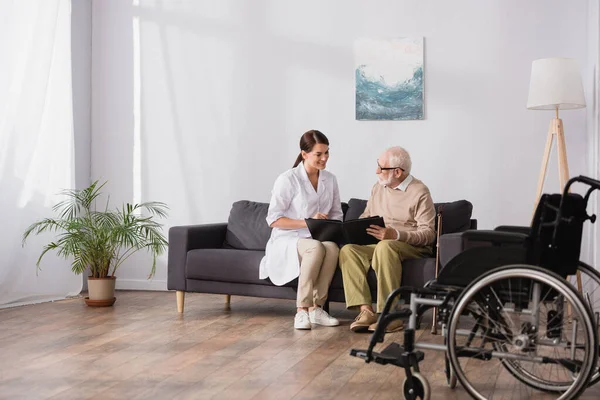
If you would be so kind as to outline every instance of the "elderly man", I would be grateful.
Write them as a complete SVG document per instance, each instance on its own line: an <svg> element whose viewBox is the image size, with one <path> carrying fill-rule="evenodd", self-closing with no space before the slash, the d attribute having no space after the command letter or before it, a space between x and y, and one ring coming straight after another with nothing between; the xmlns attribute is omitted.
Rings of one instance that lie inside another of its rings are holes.
<svg viewBox="0 0 600 400"><path fill-rule="evenodd" d="M369 200L361 218L379 215L383 217L386 227L372 226L366 232L380 240L376 245L345 245L340 251L339 262L343 277L346 304L348 308L360 310L359 314L351 325L351 330L357 332L375 329L378 316L373 310L370 291L367 281L367 272L372 265L377 277L377 313L381 313L387 298L391 292L400 286L402 274L402 262L407 259L418 258L431 255L433 242L435 238L434 224L435 218L435 209L429 190L425 184L411 175L411 159L407 151L400 147L392 147L383 152L377 161L377 169L378 183L373 186ZM401 330L403 326L400 319L389 324L386 330L390 332Z"/></svg>

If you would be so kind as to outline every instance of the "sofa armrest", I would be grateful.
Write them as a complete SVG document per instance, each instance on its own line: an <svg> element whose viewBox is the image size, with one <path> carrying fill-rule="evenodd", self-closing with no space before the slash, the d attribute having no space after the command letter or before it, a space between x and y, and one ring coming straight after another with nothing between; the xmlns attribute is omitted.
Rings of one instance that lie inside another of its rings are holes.
<svg viewBox="0 0 600 400"><path fill-rule="evenodd" d="M226 223L179 226L170 227L169 232L168 269L167 286L169 290L186 290L185 268L186 264L187 254L189 250L206 248L222 248L225 239L227 227Z"/></svg>
<svg viewBox="0 0 600 400"><path fill-rule="evenodd" d="M529 235L531 231L531 227L527 226L519 226L501 225L503 226L499 226L494 229L495 231L510 232L520 233L524 234Z"/></svg>
<svg viewBox="0 0 600 400"><path fill-rule="evenodd" d="M487 230L469 230L464 232L445 234L440 237L440 245L439 249L440 255L440 266L444 266L453 258L457 255L470 248L483 246L500 245L516 246L521 247L524 245L528 235L516 232L506 232Z"/></svg>

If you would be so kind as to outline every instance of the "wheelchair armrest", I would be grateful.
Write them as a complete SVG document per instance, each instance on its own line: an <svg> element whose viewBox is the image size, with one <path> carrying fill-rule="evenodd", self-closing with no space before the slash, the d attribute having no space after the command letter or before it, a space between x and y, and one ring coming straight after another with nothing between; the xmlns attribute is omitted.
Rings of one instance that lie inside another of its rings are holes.
<svg viewBox="0 0 600 400"><path fill-rule="evenodd" d="M528 236L528 235L523 233L513 232L507 232L492 230L472 230L468 231L465 231L463 236L468 240L472 242L484 242L502 244L507 244L516 243L523 244Z"/></svg>
<svg viewBox="0 0 600 400"><path fill-rule="evenodd" d="M512 232L505 232L489 230L467 230L467 231L442 235L440 238L440 244L439 248L440 256L440 266L444 267L453 257L470 248L484 246L503 245L516 246L520 247L524 245L528 235L522 233Z"/></svg>
<svg viewBox="0 0 600 400"><path fill-rule="evenodd" d="M497 231L508 232L520 233L524 234L529 235L532 229L528 226L518 226L502 225L497 227L493 230Z"/></svg>

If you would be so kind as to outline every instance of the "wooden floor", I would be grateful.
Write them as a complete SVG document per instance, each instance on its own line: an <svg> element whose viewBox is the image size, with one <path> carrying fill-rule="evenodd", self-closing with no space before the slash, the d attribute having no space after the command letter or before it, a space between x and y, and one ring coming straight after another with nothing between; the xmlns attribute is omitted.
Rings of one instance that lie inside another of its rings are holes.
<svg viewBox="0 0 600 400"><path fill-rule="evenodd" d="M310 331L293 330L294 301L238 297L232 296L231 312L223 311L224 296L187 294L184 314L176 313L175 292L118 292L114 308L89 308L79 299L0 310L0 399L237 399L402 399L400 383L404 374L399 368L366 363L349 355L350 348L365 348L370 335L352 333L348 327L355 314L345 311L342 304L333 304L331 312L342 320L343 326L334 328L318 327ZM453 390L447 388L443 371L443 352L428 351L420 369L430 382L434 399L463 399L469 397L460 386ZM432 336L427 329L416 333L427 343L442 343L441 336ZM582 398L595 399L600 397L598 387L589 389ZM387 335L385 340L401 342L401 334Z"/></svg>

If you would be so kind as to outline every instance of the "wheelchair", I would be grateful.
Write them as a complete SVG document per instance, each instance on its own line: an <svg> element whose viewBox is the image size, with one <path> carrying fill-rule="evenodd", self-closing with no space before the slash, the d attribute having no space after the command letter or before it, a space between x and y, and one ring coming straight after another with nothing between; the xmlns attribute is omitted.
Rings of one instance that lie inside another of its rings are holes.
<svg viewBox="0 0 600 400"><path fill-rule="evenodd" d="M599 350L600 290L600 275L595 269L579 260L584 222L589 220L594 224L596 217L587 215L587 206L591 193L600 188L600 181L580 176L568 180L562 194L544 194L540 199L530 227L501 226L492 231L466 231L466 235L479 244L468 247L448 261L436 278L421 288L401 287L390 294L366 350L352 349L350 354L370 362L395 365L405 370L406 377L401 385L404 399L429 399L431 391L427 380L418 365L424 358L424 350L445 351L445 374L448 385L453 389L459 382L469 395L476 399L498 399L533 398L550 392L550 398L572 399L600 380ZM445 344L415 342L415 333L424 312L434 309ZM386 325L397 319L408 319L403 344L391 343L381 351L374 351L377 344L384 341ZM569 192L571 185L578 182L588 186L585 196ZM399 307L401 295L410 297L409 308Z"/></svg>

